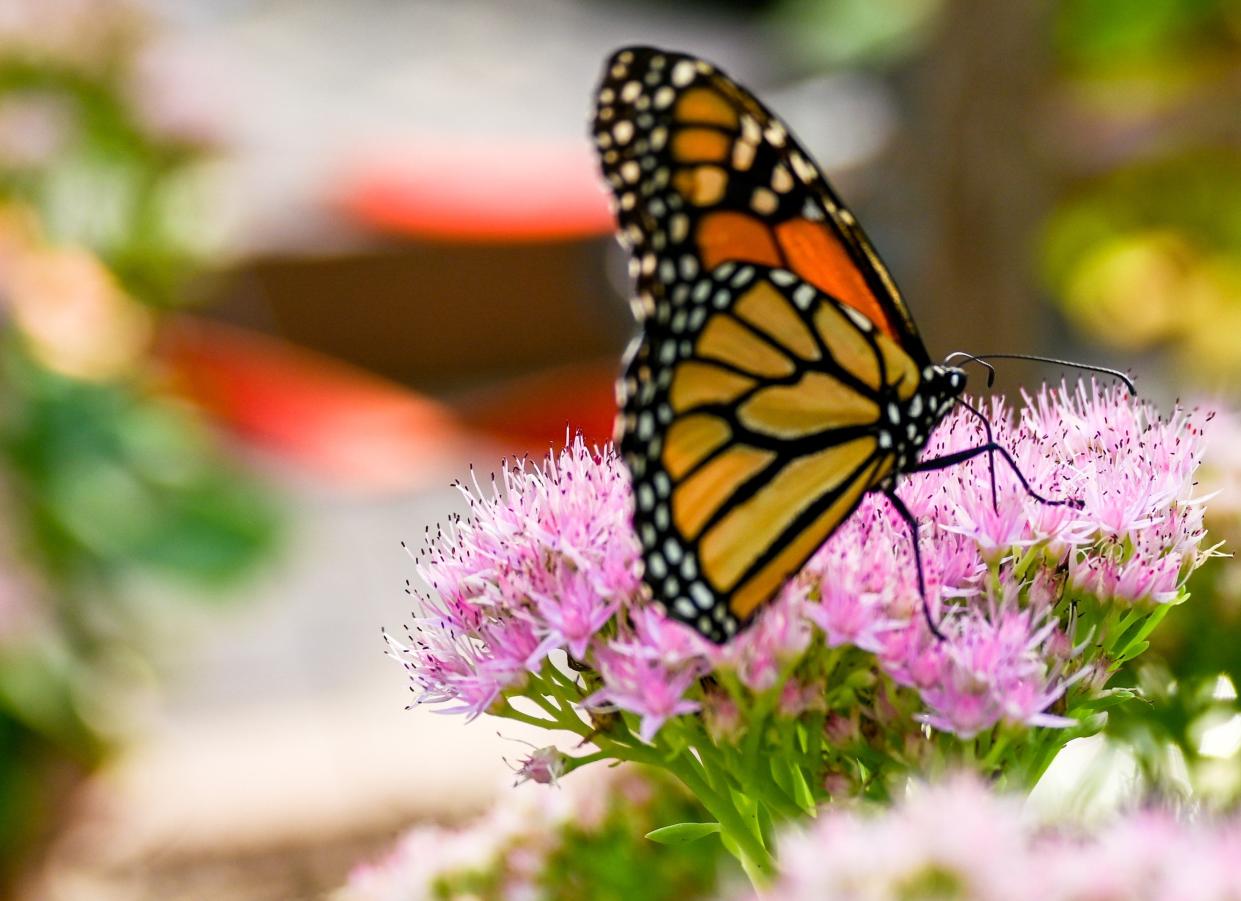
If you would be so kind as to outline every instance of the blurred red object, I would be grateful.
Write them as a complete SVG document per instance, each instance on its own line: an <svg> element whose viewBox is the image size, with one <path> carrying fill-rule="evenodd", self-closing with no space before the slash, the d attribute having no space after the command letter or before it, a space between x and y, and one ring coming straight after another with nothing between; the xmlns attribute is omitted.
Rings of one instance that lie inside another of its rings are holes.
<svg viewBox="0 0 1241 901"><path fill-rule="evenodd" d="M451 410L431 399L339 360L243 329L182 315L170 320L160 333L161 356L171 366L176 387L217 421L249 441L343 487L385 491L409 489L457 470L478 451L478 439L472 440Z"/></svg>
<svg viewBox="0 0 1241 901"><path fill-rule="evenodd" d="M372 228L418 238L459 241L537 241L606 235L615 228L592 151L586 141L536 142L497 136L489 140L429 140L410 147L362 154L343 179L336 199L351 218Z"/></svg>
<svg viewBox="0 0 1241 901"><path fill-rule="evenodd" d="M451 406L343 362L272 337L195 317L177 316L161 329L160 348L178 390L224 427L250 442L342 487L378 491L408 490L462 469L469 461L523 453L538 459L579 431L593 444L610 440L614 414L615 359L563 366L493 384L461 395Z"/></svg>
<svg viewBox="0 0 1241 901"><path fill-rule="evenodd" d="M566 437L580 432L589 443L602 443L611 440L616 407L614 386L618 367L617 359L609 357L600 361L565 365L505 381L462 398L459 407L463 419L473 428L484 431L503 446L521 449L537 457L552 447L564 447Z"/></svg>

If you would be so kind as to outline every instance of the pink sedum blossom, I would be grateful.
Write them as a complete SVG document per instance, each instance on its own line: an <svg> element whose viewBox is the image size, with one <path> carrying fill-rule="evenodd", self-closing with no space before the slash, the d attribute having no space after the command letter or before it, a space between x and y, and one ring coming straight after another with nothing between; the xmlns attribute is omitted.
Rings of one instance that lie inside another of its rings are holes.
<svg viewBox="0 0 1241 901"><path fill-rule="evenodd" d="M521 693L527 679L545 670L560 650L590 674L578 703L621 709L637 718L639 738L650 742L669 721L702 710L705 675L756 695L781 691L786 680L828 653L855 649L872 655L875 674L916 693L922 708L902 715L966 738L1002 723L1052 727L1070 722L1048 711L1088 671L1097 689L1108 673L1076 657L1083 638L1067 618L1064 596L1146 612L1179 599L1186 576L1203 558L1202 506L1193 498L1193 478L1201 453L1201 415L1179 410L1165 420L1121 390L1080 386L1039 392L1014 412L997 399L988 409L997 441L1011 451L1033 489L1051 498L1079 500L1080 507L1043 505L1026 494L998 454L994 463L1000 508L992 505L987 459L903 478L897 489L918 520L928 606L946 640L940 642L927 630L907 527L882 496L871 494L744 632L725 647L715 647L658 611L640 587L641 557L632 528L629 478L612 448L590 448L579 438L540 466L506 465L490 489L463 488L471 513L430 538L418 570L432 590L408 639L388 641L409 672L417 700L474 716ZM977 418L954 413L932 435L924 459L975 446L985 439ZM775 699L787 710L819 710L803 693ZM830 694L839 686L830 678L808 680ZM724 711L718 693L708 709Z"/></svg>
<svg viewBox="0 0 1241 901"><path fill-rule="evenodd" d="M697 682L701 672L692 666L670 671L663 663L646 656L615 648L604 648L596 652L595 659L604 687L582 701L588 707L609 704L638 715L641 719L638 734L643 741L650 741L665 721L672 717L698 711L701 705L684 697L689 687Z"/></svg>
<svg viewBox="0 0 1241 901"><path fill-rule="evenodd" d="M564 771L565 755L553 745L535 749L522 760L515 769L517 785L528 781L540 784L556 785Z"/></svg>
<svg viewBox="0 0 1241 901"><path fill-rule="evenodd" d="M827 811L809 831L787 835L780 845L781 876L761 897L767 901L834 901L901 898L967 898L973 901L1120 901L1142 897L1170 901L1221 901L1241 897L1241 821L1183 823L1166 814L1141 811L1091 834L1057 831L1040 826L1025 815L1018 799L994 794L974 779L959 777L935 786L916 786L908 798L891 810L880 812L855 808Z"/></svg>
<svg viewBox="0 0 1241 901"><path fill-rule="evenodd" d="M500 891L505 898L538 898L538 875L557 838L547 825L569 820L575 812L572 799L564 793L523 789L507 794L506 803L494 805L485 816L467 826L452 828L423 824L408 831L379 859L357 865L349 875L347 884L334 895L340 901L431 901L443 897L437 883L456 874L492 871L501 874Z"/></svg>

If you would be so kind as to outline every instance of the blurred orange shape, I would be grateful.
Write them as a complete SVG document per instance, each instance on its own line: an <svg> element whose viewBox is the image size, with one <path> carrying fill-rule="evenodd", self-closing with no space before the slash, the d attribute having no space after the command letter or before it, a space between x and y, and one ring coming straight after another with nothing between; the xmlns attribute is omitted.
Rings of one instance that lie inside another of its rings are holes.
<svg viewBox="0 0 1241 901"><path fill-rule="evenodd" d="M617 365L615 358L609 357L597 361L564 365L519 377L463 398L459 406L464 420L473 428L487 433L497 444L512 449L521 449L539 459L550 447L563 448L567 436L580 432L588 443L597 444L611 440L616 411L615 388Z"/></svg>
<svg viewBox="0 0 1241 901"><path fill-rule="evenodd" d="M586 141L540 142L498 137L488 140L425 140L407 148L394 148L361 154L343 179L336 198L348 215L369 227L419 238L466 241L529 241L583 238L609 234L613 229L613 221L591 150Z"/></svg>
<svg viewBox="0 0 1241 901"><path fill-rule="evenodd" d="M145 350L152 330L150 313L126 295L109 272L91 253L77 248L44 249L25 258L11 275L9 298L15 320L35 357L47 368L73 378L104 381L133 371Z"/></svg>
<svg viewBox="0 0 1241 901"><path fill-rule="evenodd" d="M380 491L408 490L458 469L476 447L450 411L428 398L345 363L274 338L200 319L181 316L171 319L161 330L160 351L172 370L177 389L225 426L249 441L345 488Z"/></svg>

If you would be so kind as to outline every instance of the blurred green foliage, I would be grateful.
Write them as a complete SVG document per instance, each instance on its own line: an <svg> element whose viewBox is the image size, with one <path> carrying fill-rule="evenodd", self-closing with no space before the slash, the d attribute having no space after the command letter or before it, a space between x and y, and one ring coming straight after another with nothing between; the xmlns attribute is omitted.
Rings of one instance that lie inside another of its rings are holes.
<svg viewBox="0 0 1241 901"><path fill-rule="evenodd" d="M1234 338L1241 328L1241 153L1215 148L1130 164L1093 179L1060 204L1047 225L1042 251L1045 279L1070 321L1095 340L1131 350L1167 345L1193 373L1201 377L1241 372L1241 343Z"/></svg>
<svg viewBox="0 0 1241 901"><path fill-rule="evenodd" d="M1042 248L1042 267L1048 285L1071 322L1090 338L1131 351L1157 348L1172 353L1192 381L1215 388L1227 385L1241 370L1241 344L1233 337L1241 327L1241 134L1237 131L1241 64L1241 0L1154 0L1136 4L1123 0L1059 0L1052 9L1051 42L1060 94L1082 126L1074 138L1078 165L1089 175L1070 174L1071 190L1051 216Z"/></svg>
<svg viewBox="0 0 1241 901"><path fill-rule="evenodd" d="M710 817L679 785L651 770L648 800L641 804L612 803L603 821L592 829L572 822L565 826L562 842L551 852L541 879L547 901L572 901L586 897L607 901L625 901L639 897L656 901L714 897L718 874L732 863L716 835L676 846L660 845L643 837L649 832L670 823L709 821Z"/></svg>
<svg viewBox="0 0 1241 901"><path fill-rule="evenodd" d="M174 579L200 589L228 587L264 557L277 539L279 516L268 493L223 456L207 426L167 389L152 343L163 311L186 304L191 282L210 261L210 221L201 184L206 149L145 119L133 66L146 28L124 5L92 4L63 8L20 3L0 40L0 566L15 576L0 585L0 890L54 822L64 795L121 738L125 695L146 670L151 611L129 597L135 580Z"/></svg>
<svg viewBox="0 0 1241 901"><path fill-rule="evenodd" d="M193 242L194 231L183 226L186 219L204 219L208 210L187 208L202 150L175 139L160 138L146 130L127 104L123 84L63 65L51 65L21 58L0 60L0 95L9 105L21 105L29 118L39 117L47 131L46 157L0 168L0 192L11 200L24 200L38 211L46 233L53 242L89 246L136 299L158 306L173 306L183 300L185 284L203 261L204 249Z"/></svg>
<svg viewBox="0 0 1241 901"><path fill-rule="evenodd" d="M1191 583L1191 602L1179 606L1165 619L1155 644L1139 665L1131 669L1117 685L1128 684L1138 691L1141 702L1116 706L1109 715L1108 735L1132 751L1150 793L1179 798L1187 788L1196 804L1219 809L1233 809L1241 800L1241 708L1235 687L1241 683L1241 655L1236 647L1241 620L1241 594L1222 585L1233 566L1222 560L1196 574Z"/></svg>
<svg viewBox="0 0 1241 901"><path fill-rule="evenodd" d="M1237 131L1241 66L1241 0L1059 0L1052 7L1050 40L1056 80L1051 85L1077 129L1066 182L1070 187L1050 215L1039 251L1045 283L1070 323L1089 339L1130 352L1146 351L1170 357L1176 366L1163 369L1170 393L1209 389L1223 394L1225 404L1238 400L1236 375L1241 374L1241 168L1241 132ZM1150 653L1125 675L1143 702L1118 707L1109 715L1108 736L1132 751L1149 786L1157 793L1177 795L1190 790L1196 803L1225 807L1241 802L1241 714L1236 688L1241 682L1241 581L1236 560L1222 556L1196 573L1190 586L1193 599L1170 612ZM1238 477L1227 446L1239 433L1217 427L1208 432L1207 462L1201 475L1203 495L1225 488ZM1241 534L1229 503L1208 502L1207 517L1212 536L1230 547Z"/></svg>
<svg viewBox="0 0 1241 901"><path fill-rule="evenodd" d="M922 47L939 23L947 0L783 0L773 12L771 19L781 38L781 45L794 65L811 69L842 67L882 67L904 59Z"/></svg>
<svg viewBox="0 0 1241 901"><path fill-rule="evenodd" d="M139 566L210 585L225 585L236 578L271 540L274 521L261 491L210 452L211 437L192 411L171 400L153 399L126 383L95 383L68 378L39 367L19 347L10 346L4 356L4 383L10 389L6 414L0 426L0 442L14 483L22 487L32 540L42 571L57 584L98 585L129 566Z"/></svg>
<svg viewBox="0 0 1241 901"><path fill-rule="evenodd" d="M1097 77L1145 75L1184 83L1187 77L1205 74L1218 64L1241 51L1241 3L1232 0L1061 0L1055 6L1053 45L1063 64L1077 77Z"/></svg>

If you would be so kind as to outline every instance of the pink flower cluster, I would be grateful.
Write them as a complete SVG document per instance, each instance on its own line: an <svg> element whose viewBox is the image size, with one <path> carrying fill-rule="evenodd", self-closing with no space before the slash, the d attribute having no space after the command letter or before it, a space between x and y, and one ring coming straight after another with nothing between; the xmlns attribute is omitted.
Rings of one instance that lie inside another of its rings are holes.
<svg viewBox="0 0 1241 901"><path fill-rule="evenodd" d="M780 844L781 877L761 898L771 901L901 898L967 898L976 901L1123 901L1138 898L1184 901L1220 901L1241 897L1241 822L1184 824L1164 814L1142 813L1119 821L1096 834L1085 835L1042 829L1025 817L1018 799L994 795L973 779L958 778L940 785L916 787L908 799L893 809L868 815L856 809L826 810L809 831L787 836Z"/></svg>
<svg viewBox="0 0 1241 901"><path fill-rule="evenodd" d="M656 772L623 766L591 769L554 792L533 787L502 788L496 800L483 815L461 825L420 824L408 830L379 858L354 866L345 885L332 896L338 901L434 901L438 899L529 899L575 897L625 897L607 880L615 878L621 886L632 885L632 873L613 874L612 867L648 862L647 878L659 880L661 862L675 856L643 836L650 830L684 818L703 815L690 799ZM695 855L678 854L680 862L668 868L679 879L675 885L658 885L648 897L706 897L715 895L716 863L722 863L722 850L709 853L710 845ZM601 867L598 843L607 842L607 856ZM576 894L574 886L589 887L589 895Z"/></svg>
<svg viewBox="0 0 1241 901"><path fill-rule="evenodd" d="M629 523L630 490L612 451L589 449L580 439L541 467L527 467L518 462L503 466L489 493L478 485L461 487L470 509L468 518L455 520L428 541L425 557L419 559L418 572L433 591L410 630L408 645L388 640L409 671L419 702L452 703L444 712L464 712L473 717L486 710L503 692L520 686L526 673L539 671L551 650L561 648L581 661L622 606L631 607L638 593L640 565Z"/></svg>
<svg viewBox="0 0 1241 901"><path fill-rule="evenodd" d="M571 793L525 790L506 793L504 803L493 805L484 816L460 829L428 824L411 828L382 858L356 866L350 874L347 885L336 894L338 901L426 901L447 896L436 888L440 881L480 873L495 876L501 898L538 898L538 881L546 859L557 843L556 827L577 820L583 806Z"/></svg>
<svg viewBox="0 0 1241 901"><path fill-rule="evenodd" d="M641 737L649 741L670 718L699 712L715 721L727 707L701 689L700 677L725 670L754 694L777 688L811 656L849 645L871 652L881 673L922 697L924 723L967 737L1001 722L1052 726L1066 721L1046 712L1075 680L1091 675L1074 644L1087 641L1068 616L1063 597L1145 609L1177 599L1185 577L1203 557L1202 506L1193 499L1194 472L1201 455L1200 415L1178 410L1165 420L1118 388L1045 389L1015 413L997 400L989 411L994 434L1035 490L1050 498L1072 498L1080 505L1047 506L1028 496L999 455L995 460L999 505L993 507L987 458L902 479L899 493L919 521L928 603L947 640L936 640L924 623L909 532L884 497L871 494L752 626L720 649L658 612L640 592L640 550L633 534L628 476L611 448L591 449L579 439L542 466L506 466L492 491L465 490L471 514L431 538L418 572L433 589L405 642L389 638L395 655L405 663L420 702L447 703L447 710L478 715L504 696L516 694L556 648L597 673L599 686L584 703L613 706L639 716ZM978 445L985 437L979 419L957 412L936 431L923 459ZM781 710L813 708L815 686L799 685Z"/></svg>

